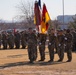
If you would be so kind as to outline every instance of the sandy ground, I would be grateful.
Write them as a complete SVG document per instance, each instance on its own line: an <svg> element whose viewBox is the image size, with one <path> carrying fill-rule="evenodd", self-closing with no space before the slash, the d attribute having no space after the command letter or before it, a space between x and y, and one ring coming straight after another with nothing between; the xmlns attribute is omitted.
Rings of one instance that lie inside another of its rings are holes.
<svg viewBox="0 0 76 75"><path fill-rule="evenodd" d="M63 62L55 62L58 60L58 56L59 55L55 54L55 59L53 63L49 63L47 62L49 59L48 51L46 48L46 60L43 62L38 62L38 61L40 58L40 56L38 52L38 57L36 62L33 63L35 64L30 64L28 63L29 59L28 58L27 49L20 49L16 50L14 49L12 50L0 50L0 75L76 75L76 53L72 53L73 57L73 58L72 62L66 62L67 60L67 56L65 52L65 56Z"/></svg>

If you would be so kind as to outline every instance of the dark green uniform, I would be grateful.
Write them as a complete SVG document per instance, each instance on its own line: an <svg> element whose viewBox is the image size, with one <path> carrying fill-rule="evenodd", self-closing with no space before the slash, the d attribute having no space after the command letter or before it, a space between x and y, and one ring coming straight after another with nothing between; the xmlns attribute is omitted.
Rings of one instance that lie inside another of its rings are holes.
<svg viewBox="0 0 76 75"><path fill-rule="evenodd" d="M57 61L63 61L64 55L64 43L65 39L64 41L64 35L62 34L61 36L60 33L57 37L58 41L58 46L57 53L58 51L59 60Z"/></svg>
<svg viewBox="0 0 76 75"><path fill-rule="evenodd" d="M10 32L8 35L8 44L10 49L13 49L14 47L14 35Z"/></svg>
<svg viewBox="0 0 76 75"><path fill-rule="evenodd" d="M37 42L36 35L32 32L33 33L28 33L28 56L31 63L37 59Z"/></svg>
<svg viewBox="0 0 76 75"><path fill-rule="evenodd" d="M49 51L50 61L53 61L54 59L54 50L55 46L56 36L53 34L49 34L49 40L48 47Z"/></svg>
<svg viewBox="0 0 76 75"><path fill-rule="evenodd" d="M21 41L22 49L25 49L26 47L26 40L27 36L25 32L22 32L21 35Z"/></svg>
<svg viewBox="0 0 76 75"><path fill-rule="evenodd" d="M4 32L2 34L2 39L3 49L7 49L7 34L8 33Z"/></svg>
<svg viewBox="0 0 76 75"><path fill-rule="evenodd" d="M74 31L72 32L73 38L73 44L72 51L76 51L76 31Z"/></svg>
<svg viewBox="0 0 76 75"><path fill-rule="evenodd" d="M72 59L72 35L70 33L66 33L65 36L65 41L66 49L68 60L69 63Z"/></svg>
<svg viewBox="0 0 76 75"><path fill-rule="evenodd" d="M45 59L45 46L46 38L46 34L39 34L39 50L41 58L39 61L44 61Z"/></svg>
<svg viewBox="0 0 76 75"><path fill-rule="evenodd" d="M0 33L0 48L1 50L1 45L2 35Z"/></svg>
<svg viewBox="0 0 76 75"><path fill-rule="evenodd" d="M14 48L19 49L20 47L20 42L21 36L19 32L16 32L15 35L15 45L16 47Z"/></svg>

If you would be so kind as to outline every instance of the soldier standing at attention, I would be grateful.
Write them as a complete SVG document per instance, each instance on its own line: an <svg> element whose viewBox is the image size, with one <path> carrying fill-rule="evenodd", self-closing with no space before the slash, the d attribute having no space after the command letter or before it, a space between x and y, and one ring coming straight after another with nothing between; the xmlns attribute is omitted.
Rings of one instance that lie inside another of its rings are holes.
<svg viewBox="0 0 76 75"><path fill-rule="evenodd" d="M37 53L36 49L37 51L37 38L35 34L33 33L32 28L29 28L28 39L27 37L28 43L28 56L31 64L32 63L35 61L36 61L37 57L36 51Z"/></svg>
<svg viewBox="0 0 76 75"><path fill-rule="evenodd" d="M1 44L2 36L0 32L0 34L0 50L1 48Z"/></svg>
<svg viewBox="0 0 76 75"><path fill-rule="evenodd" d="M13 49L14 47L14 34L11 32L9 32L8 35L8 44L10 49Z"/></svg>
<svg viewBox="0 0 76 75"><path fill-rule="evenodd" d="M73 45L72 40L73 42L72 36L69 29L66 31L65 38L66 50L68 59L67 62L71 62L72 58L72 43Z"/></svg>
<svg viewBox="0 0 76 75"><path fill-rule="evenodd" d="M76 31L75 30L71 30L71 33L73 37L73 44L72 51L76 51Z"/></svg>
<svg viewBox="0 0 76 75"><path fill-rule="evenodd" d="M22 49L25 49L26 46L25 35L23 30L21 33L21 41Z"/></svg>
<svg viewBox="0 0 76 75"><path fill-rule="evenodd" d="M46 34L41 34L40 32L39 37L39 50L41 58L39 61L44 61L45 59L45 46L46 38Z"/></svg>
<svg viewBox="0 0 76 75"><path fill-rule="evenodd" d="M7 35L6 31L3 31L2 34L2 39L3 49L7 49Z"/></svg>
<svg viewBox="0 0 76 75"><path fill-rule="evenodd" d="M15 36L15 45L16 47L14 48L19 49L20 47L20 41L21 37L19 31L18 31L14 34Z"/></svg>
<svg viewBox="0 0 76 75"><path fill-rule="evenodd" d="M54 51L56 38L55 34L55 30L53 29L51 29L49 36L49 41L48 46L50 59L48 62L53 62L54 58Z"/></svg>
<svg viewBox="0 0 76 75"><path fill-rule="evenodd" d="M64 35L62 30L61 29L58 33L57 39L58 41L58 49L57 50L59 58L58 62L59 62L63 61L64 55L64 43L65 39L64 41Z"/></svg>

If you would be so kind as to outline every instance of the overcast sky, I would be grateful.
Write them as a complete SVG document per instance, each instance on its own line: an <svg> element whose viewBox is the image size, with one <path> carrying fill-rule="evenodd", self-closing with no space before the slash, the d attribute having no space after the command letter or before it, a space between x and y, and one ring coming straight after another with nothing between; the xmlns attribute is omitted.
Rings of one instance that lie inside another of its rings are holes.
<svg viewBox="0 0 76 75"><path fill-rule="evenodd" d="M29 0L0 0L0 19L2 19L12 21L13 17L17 15L18 13L18 11L16 7L19 3L20 4L21 1L26 1L24 2L29 1L31 1ZM43 3L45 3L47 7L47 9L50 15L51 19L57 19L55 18L59 15L62 15L63 14L62 9L62 0L41 0L43 6ZM64 6L65 10L65 15L75 15L76 13L76 0L64 0L64 4L65 8ZM35 0L30 0L33 1L34 3Z"/></svg>

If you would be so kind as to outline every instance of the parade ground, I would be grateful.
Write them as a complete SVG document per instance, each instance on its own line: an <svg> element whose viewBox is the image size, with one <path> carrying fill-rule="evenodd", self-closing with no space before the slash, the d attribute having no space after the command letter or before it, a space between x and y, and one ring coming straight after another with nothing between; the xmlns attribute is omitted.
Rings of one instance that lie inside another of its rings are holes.
<svg viewBox="0 0 76 75"><path fill-rule="evenodd" d="M58 60L58 56L59 55L55 54L55 59L53 63L48 63L47 61L49 60L49 56L47 48L46 49L46 58L44 62L38 62L38 61L40 58L39 51L38 53L38 57L36 62L34 62L34 64L27 63L29 62L28 56L27 49L15 49L9 50L11 49L5 50L0 50L0 75L76 75L76 53L74 52L72 53L73 57L72 62L66 62L67 60L67 56L65 52L65 56L63 62L55 62Z"/></svg>

